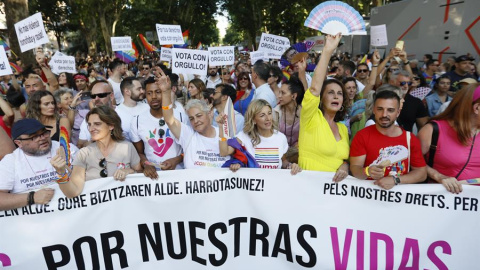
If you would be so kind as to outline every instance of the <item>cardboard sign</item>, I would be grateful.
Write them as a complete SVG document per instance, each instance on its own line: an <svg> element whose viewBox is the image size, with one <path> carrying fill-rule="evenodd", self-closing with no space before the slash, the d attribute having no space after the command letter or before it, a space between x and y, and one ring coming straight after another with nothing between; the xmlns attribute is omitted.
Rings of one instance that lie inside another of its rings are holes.
<svg viewBox="0 0 480 270"><path fill-rule="evenodd" d="M188 74L193 74L205 76L207 75L208 63L208 51L187 49L173 48L172 51L172 71L177 74L181 73Z"/></svg>
<svg viewBox="0 0 480 270"><path fill-rule="evenodd" d="M163 61L171 62L172 58L172 50L173 49L169 48L162 47L161 49L161 53L160 60Z"/></svg>
<svg viewBox="0 0 480 270"><path fill-rule="evenodd" d="M75 61L75 59L73 56L69 56L60 52L56 52L54 56L52 58L49 63L49 65L53 73L58 75L59 74L63 72L71 73L73 74L77 73Z"/></svg>
<svg viewBox="0 0 480 270"><path fill-rule="evenodd" d="M3 46L0 46L0 76L8 75L13 73L9 63L8 58L5 51Z"/></svg>
<svg viewBox="0 0 480 270"><path fill-rule="evenodd" d="M230 97L228 97L226 105L224 109L225 119L224 123L221 128L222 128L224 133L224 137L228 139L233 138L234 138L237 133L236 129L235 112L233 105L233 103Z"/></svg>
<svg viewBox="0 0 480 270"><path fill-rule="evenodd" d="M234 46L225 46L223 47L210 47L208 48L209 56L209 65L212 66L216 66L233 65L235 57L234 52Z"/></svg>
<svg viewBox="0 0 480 270"><path fill-rule="evenodd" d="M388 44L388 40L386 27L385 23L381 25L375 26L371 26L370 29L370 45L374 47L381 46L387 46Z"/></svg>
<svg viewBox="0 0 480 270"><path fill-rule="evenodd" d="M270 34L262 33L261 39L259 44L258 51L265 51L269 59L280 59L282 55L290 46L290 42L288 38L274 35Z"/></svg>
<svg viewBox="0 0 480 270"><path fill-rule="evenodd" d="M180 25L172 25L156 24L156 28L158 37L159 39L160 45L169 45L176 44L183 45L184 43L182 32Z"/></svg>
<svg viewBox="0 0 480 270"><path fill-rule="evenodd" d="M130 36L127 36L123 37L111 37L112 52L113 51L125 51L132 50L132 41Z"/></svg>
<svg viewBox="0 0 480 270"><path fill-rule="evenodd" d="M45 30L41 13L37 13L15 24L15 29L18 39L20 47L22 53L26 51L50 42Z"/></svg>
<svg viewBox="0 0 480 270"><path fill-rule="evenodd" d="M250 52L250 57L252 65L256 63L259 60L268 61L268 58L266 58L266 55L264 51L256 51L254 52Z"/></svg>

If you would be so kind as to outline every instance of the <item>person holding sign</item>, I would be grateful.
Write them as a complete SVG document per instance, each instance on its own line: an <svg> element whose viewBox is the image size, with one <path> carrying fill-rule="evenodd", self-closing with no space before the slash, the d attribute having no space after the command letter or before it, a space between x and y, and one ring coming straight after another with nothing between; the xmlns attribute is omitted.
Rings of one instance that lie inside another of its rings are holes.
<svg viewBox="0 0 480 270"><path fill-rule="evenodd" d="M348 164L349 144L348 131L345 125L340 123L345 117L348 108L346 108L347 100L346 92L342 83L334 79L325 80L328 63L332 54L337 47L341 38L341 33L334 36L328 35L326 38L325 46L318 65L317 65L313 75L311 87L306 91L302 103L302 108L300 116L299 149L299 164L302 169L310 170L336 172L333 181L342 181L348 174Z"/></svg>
<svg viewBox="0 0 480 270"><path fill-rule="evenodd" d="M159 78L157 82L162 92L162 102L163 116L168 127L175 138L175 141L182 146L184 153L184 165L186 169L220 167L231 157L221 157L218 142L220 138L218 128L212 126L212 116L211 111L207 104L204 100L193 99L188 102L185 108L191 124L191 127L183 123L174 117L173 103L171 96L171 83L169 77L161 70Z"/></svg>
<svg viewBox="0 0 480 270"><path fill-rule="evenodd" d="M428 163L427 173L430 179L444 185L449 192L458 193L462 192L462 186L459 181L473 179L480 177L480 145L479 141L480 119L480 84L476 83L463 88L454 97L450 104L444 112L432 119L433 121L424 126L419 132L418 135L422 145L422 151L426 156ZM432 141L434 136L434 125L437 124L436 136L437 142Z"/></svg>
<svg viewBox="0 0 480 270"><path fill-rule="evenodd" d="M255 159L261 168L268 169L290 169L293 176L302 170L297 164L288 162L285 155L288 149L288 144L286 136L279 131L273 118L273 109L267 101L261 99L252 101L247 110L245 117L245 125L242 131L237 134L237 139ZM228 145L222 129L220 129L220 156L229 156L235 154L235 148ZM226 120L226 114L220 113L216 119L219 126L222 126ZM235 172L242 166L238 163L230 164L230 169Z"/></svg>
<svg viewBox="0 0 480 270"><path fill-rule="evenodd" d="M73 168L69 168L65 161L65 152L60 148L50 162L57 172L59 180L57 181L64 195L70 198L78 196L82 193L85 181L113 176L114 180L124 181L128 175L142 170L140 163L140 158L133 145L129 142L124 140L121 127L121 120L115 110L107 106L100 106L94 108L87 114L86 119L92 139L94 142L80 150L72 163Z"/></svg>
<svg viewBox="0 0 480 270"><path fill-rule="evenodd" d="M386 189L390 189L396 185L417 183L425 180L427 175L427 169L426 164L423 158L419 140L411 133L394 124L400 113L400 97L394 91L383 91L375 95L373 114L375 115L375 125L367 127L359 131L353 139L350 154L351 170L354 177L361 179L375 180L374 184Z"/></svg>

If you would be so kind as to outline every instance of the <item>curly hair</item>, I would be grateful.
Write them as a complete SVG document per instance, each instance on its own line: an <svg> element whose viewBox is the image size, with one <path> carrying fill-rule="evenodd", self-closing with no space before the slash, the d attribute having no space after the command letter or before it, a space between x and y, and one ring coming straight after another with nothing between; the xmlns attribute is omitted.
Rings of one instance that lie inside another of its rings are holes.
<svg viewBox="0 0 480 270"><path fill-rule="evenodd" d="M36 91L29 97L26 108L26 117L28 118L32 118L36 119L41 122L41 117L42 117L40 105L41 105L41 99L46 96L50 96L52 97L55 109L54 114L55 112L55 118L58 120L60 117L58 113L57 104L57 102L54 96L51 92L44 90L38 90L40 91Z"/></svg>
<svg viewBox="0 0 480 270"><path fill-rule="evenodd" d="M319 105L319 108L324 114L325 112L323 108L323 100L325 100L323 96L328 85L332 84L336 84L341 87L342 91L343 100L342 105L343 109L337 112L336 113L334 119L335 122L339 122L344 120L350 108L349 102L348 101L348 97L344 86L343 83L336 79L329 79L324 82L322 86L320 95L321 99L321 101Z"/></svg>
<svg viewBox="0 0 480 270"><path fill-rule="evenodd" d="M249 105L245 115L244 125L243 132L251 138L251 141L254 147L260 143L260 136L257 127L254 122L255 116L267 105L273 113L271 105L266 101L262 99L258 99L252 101ZM272 118L272 128L271 126L272 132L279 129L276 121Z"/></svg>

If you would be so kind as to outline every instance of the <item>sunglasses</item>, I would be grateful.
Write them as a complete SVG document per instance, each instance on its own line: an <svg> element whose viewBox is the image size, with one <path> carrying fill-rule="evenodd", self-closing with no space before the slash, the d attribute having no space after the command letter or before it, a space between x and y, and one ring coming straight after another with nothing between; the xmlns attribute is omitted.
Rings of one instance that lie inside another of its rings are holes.
<svg viewBox="0 0 480 270"><path fill-rule="evenodd" d="M143 67L142 70L147 70L151 68L148 67Z"/></svg>
<svg viewBox="0 0 480 270"><path fill-rule="evenodd" d="M394 72L399 71L399 69L389 69L389 71Z"/></svg>
<svg viewBox="0 0 480 270"><path fill-rule="evenodd" d="M246 77L241 77L243 78L239 78L239 80L248 80L248 78Z"/></svg>
<svg viewBox="0 0 480 270"><path fill-rule="evenodd" d="M412 85L412 82L400 82L401 87L402 86L405 86L407 83L409 87L410 86Z"/></svg>
<svg viewBox="0 0 480 270"><path fill-rule="evenodd" d="M108 93L91 94L90 95L91 99L96 99L96 97L103 98L104 98L111 94L111 92L106 92Z"/></svg>
<svg viewBox="0 0 480 270"><path fill-rule="evenodd" d="M359 73L367 73L368 71L368 69L360 69L356 71Z"/></svg>
<svg viewBox="0 0 480 270"><path fill-rule="evenodd" d="M165 130L161 128L160 128L158 132L158 136L159 134L160 138L164 138L163 137L165 134ZM161 127L165 126L165 122L164 119L160 119L159 122L159 126Z"/></svg>
<svg viewBox="0 0 480 270"><path fill-rule="evenodd" d="M420 80L420 78L418 77L413 77L413 80Z"/></svg>
<svg viewBox="0 0 480 270"><path fill-rule="evenodd" d="M269 77L276 77L276 75L272 74L270 74Z"/></svg>
<svg viewBox="0 0 480 270"><path fill-rule="evenodd" d="M103 179L104 178L108 176L107 166L107 162L105 158L104 158L100 160L99 165L102 168L104 168L100 171L100 175Z"/></svg>

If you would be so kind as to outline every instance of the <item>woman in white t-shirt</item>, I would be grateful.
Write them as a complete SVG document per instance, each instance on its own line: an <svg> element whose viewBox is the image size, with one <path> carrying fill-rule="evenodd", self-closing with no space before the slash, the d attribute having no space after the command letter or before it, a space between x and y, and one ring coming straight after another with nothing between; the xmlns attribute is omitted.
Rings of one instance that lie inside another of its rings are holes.
<svg viewBox="0 0 480 270"><path fill-rule="evenodd" d="M237 134L237 139L255 159L261 168L270 169L291 169L292 176L301 171L300 167L295 163L291 163L286 160L285 154L288 149L288 144L286 136L282 133L278 131L277 124L273 118L272 108L268 102L262 99L258 99L251 102L245 114L245 122L243 131ZM223 137L223 132L220 128L220 135L222 138L220 141L220 156L228 156L234 154L235 149L227 144L227 142ZM221 127L225 120L225 116L222 112L216 120ZM241 168L240 164L233 164L229 167L233 172Z"/></svg>
<svg viewBox="0 0 480 270"><path fill-rule="evenodd" d="M82 193L85 182L89 180L107 177L112 177L116 180L124 181L127 175L143 170L140 164L140 158L132 143L124 140L121 127L121 120L115 110L107 106L100 106L92 109L86 116L86 118L93 143L81 149L76 155L72 163L73 169L68 168L65 162L64 152L60 147L56 155L51 160L51 164L55 168L60 179L57 181L62 192L68 197L75 197Z"/></svg>
<svg viewBox="0 0 480 270"><path fill-rule="evenodd" d="M178 144L182 146L184 154L183 162L186 169L199 168L204 168L221 167L230 157L224 157L220 156L218 141L219 139L219 132L217 127L212 126L212 122L213 114L210 109L205 100L191 99L185 107L191 126L185 124L174 117L173 104L171 97L171 83L169 78L161 70L159 79L157 82L162 92L162 101L163 117L175 139Z"/></svg>

